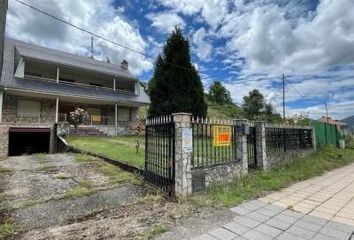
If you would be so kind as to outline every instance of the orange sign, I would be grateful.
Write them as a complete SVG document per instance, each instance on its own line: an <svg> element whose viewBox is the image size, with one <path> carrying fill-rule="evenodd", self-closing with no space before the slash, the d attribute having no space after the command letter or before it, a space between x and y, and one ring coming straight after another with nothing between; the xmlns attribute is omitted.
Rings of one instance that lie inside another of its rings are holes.
<svg viewBox="0 0 354 240"><path fill-rule="evenodd" d="M225 146L230 146L231 144L231 135L232 133L231 126L220 125L216 125L214 126L213 127L213 145L214 147Z"/></svg>

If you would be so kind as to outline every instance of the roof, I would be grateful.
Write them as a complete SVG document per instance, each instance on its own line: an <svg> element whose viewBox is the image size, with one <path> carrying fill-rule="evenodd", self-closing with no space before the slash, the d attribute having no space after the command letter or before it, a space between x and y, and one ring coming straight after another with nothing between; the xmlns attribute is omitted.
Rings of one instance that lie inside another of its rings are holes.
<svg viewBox="0 0 354 240"><path fill-rule="evenodd" d="M12 42L15 47L20 55L24 57L45 61L59 64L64 65L96 71L110 74L117 75L128 78L135 78L128 69L124 69L119 65L93 59L85 56L81 56L49 48L47 48L24 42L8 38L6 38L5 41Z"/></svg>
<svg viewBox="0 0 354 240"><path fill-rule="evenodd" d="M87 66L94 63L99 66L95 69L108 69L110 68L113 73L113 66L118 66L83 57L79 57L74 55L60 52L55 50L45 50L41 47L6 38L5 40L4 57L4 61L0 83L0 87L23 91L40 92L56 96L67 96L92 99L96 99L111 102L131 102L139 105L144 104L149 104L150 100L144 90L140 88L140 94L138 95L122 92L103 89L96 89L95 87L87 86L81 86L73 84L59 83L28 78L22 79L14 76L15 47L19 49L23 54L30 55L36 55L36 54L35 50L39 49L40 53L37 55L44 58L57 59L61 61L64 60L64 56L69 56L67 61L76 65ZM54 52L53 56L49 56L51 51ZM78 63L75 63L75 59L78 59Z"/></svg>

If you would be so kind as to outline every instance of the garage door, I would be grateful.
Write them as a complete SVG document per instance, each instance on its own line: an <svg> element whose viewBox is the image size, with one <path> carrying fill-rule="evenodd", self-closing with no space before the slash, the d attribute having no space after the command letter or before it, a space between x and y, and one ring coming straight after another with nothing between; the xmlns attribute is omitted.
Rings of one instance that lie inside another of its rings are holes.
<svg viewBox="0 0 354 240"><path fill-rule="evenodd" d="M16 156L25 154L44 153L49 153L50 141L50 128L9 128L9 156Z"/></svg>

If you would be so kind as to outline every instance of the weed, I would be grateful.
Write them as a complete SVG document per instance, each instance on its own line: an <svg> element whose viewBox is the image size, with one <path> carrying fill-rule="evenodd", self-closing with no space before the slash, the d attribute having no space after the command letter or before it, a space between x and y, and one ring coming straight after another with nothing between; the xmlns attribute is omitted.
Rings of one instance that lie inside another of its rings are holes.
<svg viewBox="0 0 354 240"><path fill-rule="evenodd" d="M0 175L3 174L7 174L12 172L12 170L7 168L1 167L0 165Z"/></svg>
<svg viewBox="0 0 354 240"><path fill-rule="evenodd" d="M148 235L148 239L152 239L155 236L163 233L168 231L168 229L165 225L161 224L157 224L159 225L154 226L154 228L150 231Z"/></svg>
<svg viewBox="0 0 354 240"><path fill-rule="evenodd" d="M18 227L14 222L9 222L10 221L0 224L0 238L4 239L5 238L9 237L9 236L13 235Z"/></svg>
<svg viewBox="0 0 354 240"><path fill-rule="evenodd" d="M94 158L86 154L78 154L76 155L75 156L75 162L80 163L86 163L91 162L95 159Z"/></svg>
<svg viewBox="0 0 354 240"><path fill-rule="evenodd" d="M91 182L87 180L83 180L81 181L80 181L79 185L73 188L66 192L64 198L68 198L71 199L79 197L86 196L93 192Z"/></svg>
<svg viewBox="0 0 354 240"><path fill-rule="evenodd" d="M122 183L124 182L137 183L138 181L137 177L133 174L125 171L123 171L118 167L114 165L106 163L104 163L99 167L99 171L103 174L110 177L112 183Z"/></svg>

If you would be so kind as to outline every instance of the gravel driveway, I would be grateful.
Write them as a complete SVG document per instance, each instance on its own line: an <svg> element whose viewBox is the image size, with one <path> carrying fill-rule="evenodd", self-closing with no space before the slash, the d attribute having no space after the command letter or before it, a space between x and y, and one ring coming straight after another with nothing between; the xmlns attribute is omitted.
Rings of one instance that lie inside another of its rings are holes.
<svg viewBox="0 0 354 240"><path fill-rule="evenodd" d="M28 156L10 157L0 162L0 238L17 239L148 239L167 230L168 227L191 215L199 213L199 209L188 203L178 203L164 199L149 186L145 185L139 176L124 171L99 159L83 155L65 154L46 155L40 154Z"/></svg>

